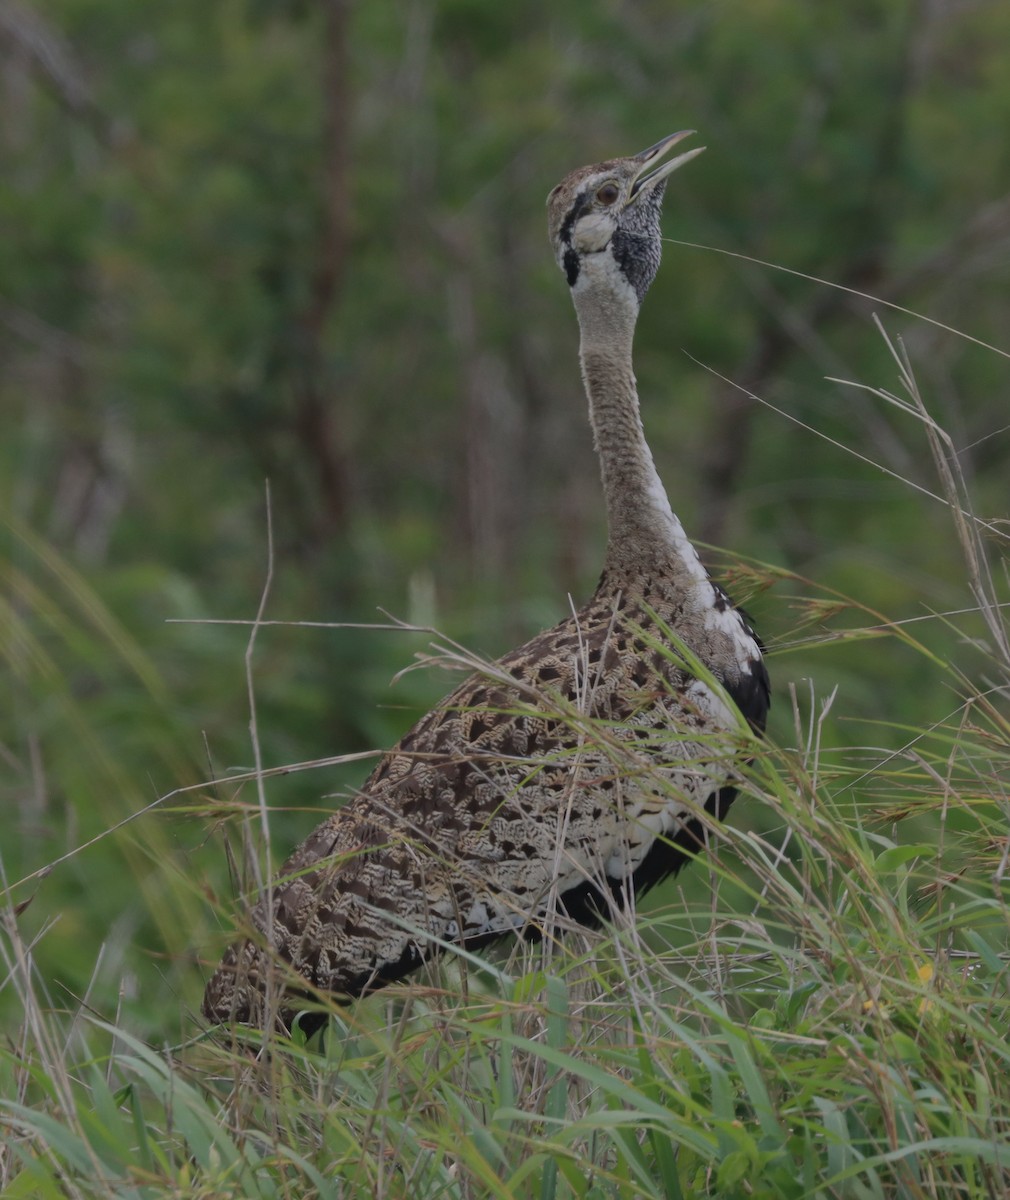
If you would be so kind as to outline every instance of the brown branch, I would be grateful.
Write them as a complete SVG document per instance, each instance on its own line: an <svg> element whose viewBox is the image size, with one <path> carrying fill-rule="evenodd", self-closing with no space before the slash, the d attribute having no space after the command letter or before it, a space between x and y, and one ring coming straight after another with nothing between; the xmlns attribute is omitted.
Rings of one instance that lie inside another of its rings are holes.
<svg viewBox="0 0 1010 1200"><path fill-rule="evenodd" d="M314 269L310 277L309 302L297 321L304 360L295 380L295 433L305 460L313 466L321 493L321 508L315 537L324 543L347 527L350 494L348 456L340 430L338 401L326 368L324 344L326 329L343 291L349 247L350 179L350 107L348 35L350 0L325 0L321 88L323 100L323 157L321 177L322 217Z"/></svg>
<svg viewBox="0 0 1010 1200"><path fill-rule="evenodd" d="M38 13L12 0L6 0L0 7L0 43L6 41L15 46L30 60L37 70L51 86L62 103L71 111L77 113L93 109L94 101L81 69L75 61L70 43Z"/></svg>

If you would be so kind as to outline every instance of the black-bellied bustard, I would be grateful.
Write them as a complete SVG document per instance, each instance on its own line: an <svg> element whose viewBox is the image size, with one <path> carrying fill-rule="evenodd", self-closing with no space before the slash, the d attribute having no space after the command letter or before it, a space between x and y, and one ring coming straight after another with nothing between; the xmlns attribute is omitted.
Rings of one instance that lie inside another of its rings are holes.
<svg viewBox="0 0 1010 1200"><path fill-rule="evenodd" d="M251 916L258 935L233 944L207 985L202 1011L211 1020L261 1021L267 980L283 959L288 978L278 1014L289 1023L300 1006L299 985L351 998L402 977L447 943L476 948L506 933L538 937L560 916L590 923L673 871L700 845L702 809L721 817L732 800L739 722L729 699L756 731L763 728L770 697L759 644L748 624L706 572L671 507L644 437L632 364L633 335L640 306L661 262L660 210L668 176L701 150L661 161L688 133L682 131L636 155L574 170L548 196L549 235L579 316L582 372L602 475L609 540L596 594L578 612L501 659L492 673L471 676L414 726L377 766L356 796L316 828L290 858Z"/></svg>

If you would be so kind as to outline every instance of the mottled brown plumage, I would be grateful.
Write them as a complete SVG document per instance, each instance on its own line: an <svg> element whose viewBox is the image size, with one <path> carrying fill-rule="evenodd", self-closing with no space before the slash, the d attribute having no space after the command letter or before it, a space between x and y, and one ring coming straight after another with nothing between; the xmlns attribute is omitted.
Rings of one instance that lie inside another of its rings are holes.
<svg viewBox="0 0 1010 1200"><path fill-rule="evenodd" d="M550 240L571 288L581 328L581 362L602 473L609 533L603 574L594 597L578 612L460 685L385 756L353 800L321 824L289 859L251 917L260 936L232 945L206 988L203 1013L211 1020L261 1021L267 978L281 960L292 978L279 1013L289 1023L298 1007L298 983L351 998L401 977L448 943L476 947L509 932L537 938L563 917L591 923L674 870L699 844L701 809L721 815L732 799L740 726L731 700L755 729L764 727L769 687L758 644L746 622L709 578L667 501L642 430L630 356L637 311L660 263L659 213L667 175L700 151L689 152L646 174L685 134L678 134L635 156L577 170L555 188L548 200Z"/></svg>

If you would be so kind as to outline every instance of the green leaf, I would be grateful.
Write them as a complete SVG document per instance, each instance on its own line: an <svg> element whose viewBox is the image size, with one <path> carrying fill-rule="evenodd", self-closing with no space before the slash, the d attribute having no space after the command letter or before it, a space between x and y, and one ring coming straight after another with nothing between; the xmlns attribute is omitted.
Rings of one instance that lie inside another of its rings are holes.
<svg viewBox="0 0 1010 1200"><path fill-rule="evenodd" d="M875 860L876 869L882 874L890 873L914 859L935 857L937 848L924 843L911 845L894 846L880 853Z"/></svg>

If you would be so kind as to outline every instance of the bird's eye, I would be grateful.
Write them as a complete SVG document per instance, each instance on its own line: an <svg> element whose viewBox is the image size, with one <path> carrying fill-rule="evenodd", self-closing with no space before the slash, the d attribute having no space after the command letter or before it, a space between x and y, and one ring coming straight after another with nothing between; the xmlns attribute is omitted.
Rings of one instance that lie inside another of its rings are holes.
<svg viewBox="0 0 1010 1200"><path fill-rule="evenodd" d="M621 191L615 182L607 182L596 192L596 199L602 204L606 206L612 206L618 199Z"/></svg>

